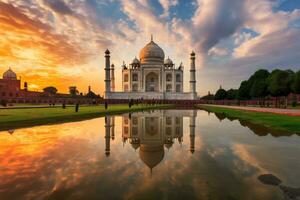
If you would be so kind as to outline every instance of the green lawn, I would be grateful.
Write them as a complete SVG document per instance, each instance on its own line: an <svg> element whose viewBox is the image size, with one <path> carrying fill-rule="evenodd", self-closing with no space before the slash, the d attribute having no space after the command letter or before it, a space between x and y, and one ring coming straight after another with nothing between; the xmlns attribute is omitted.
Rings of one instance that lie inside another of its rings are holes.
<svg viewBox="0 0 300 200"><path fill-rule="evenodd" d="M277 130L287 131L292 133L296 133L299 134L300 132L300 117L275 114L267 113L261 113L257 112L245 111L235 109L225 108L210 106L201 105L197 107L211 112L217 113L221 113L228 117L232 117L250 122L254 124L262 125L263 126Z"/></svg>
<svg viewBox="0 0 300 200"><path fill-rule="evenodd" d="M118 114L127 112L143 110L148 109L171 108L173 105L135 105L130 108L126 104L122 105L109 105L106 111L103 105L97 106L80 106L78 114L76 113L74 107L66 107L66 109L62 109L61 107L45 108L8 109L0 109L0 130L4 130L22 127L26 127L30 126L48 124L76 121L98 117L103 116L107 114Z"/></svg>

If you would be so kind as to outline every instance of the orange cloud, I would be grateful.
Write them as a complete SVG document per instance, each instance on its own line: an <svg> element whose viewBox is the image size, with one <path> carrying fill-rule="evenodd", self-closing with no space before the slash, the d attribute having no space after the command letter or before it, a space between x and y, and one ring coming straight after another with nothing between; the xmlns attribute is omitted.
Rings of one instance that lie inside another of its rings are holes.
<svg viewBox="0 0 300 200"><path fill-rule="evenodd" d="M77 76L65 74L67 73L62 74L61 70L64 68L73 68L87 63L90 55L83 50L80 45L69 38L68 36L54 33L53 28L49 25L42 22L38 19L34 19L24 13L21 8L13 6L13 5L0 2L0 53L1 71L5 70L10 66L14 68L18 75L24 77L26 81L32 82L34 84L39 85L41 90L44 86L53 85L59 88L63 88L64 92L68 90L66 84L71 85L77 85L74 82L74 78L78 78Z"/></svg>
<svg viewBox="0 0 300 200"><path fill-rule="evenodd" d="M37 19L31 19L19 9L10 4L0 3L0 23L1 45L0 47L1 51L0 58L1 60L8 57L14 60L17 58L20 60L28 60L32 61L34 65L51 66L64 65L68 66L72 65L81 64L85 62L88 55L81 49L79 45L71 41L65 36L52 33L52 28L48 25L43 23ZM7 49L9 53L4 53Z"/></svg>

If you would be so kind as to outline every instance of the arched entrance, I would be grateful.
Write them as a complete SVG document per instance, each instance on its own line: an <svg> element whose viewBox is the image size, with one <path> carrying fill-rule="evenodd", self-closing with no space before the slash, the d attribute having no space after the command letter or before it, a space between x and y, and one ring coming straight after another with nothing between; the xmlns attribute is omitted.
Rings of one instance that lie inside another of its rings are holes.
<svg viewBox="0 0 300 200"><path fill-rule="evenodd" d="M159 81L158 74L154 73L155 72L150 72L150 73L146 75L146 92L158 92L159 90Z"/></svg>

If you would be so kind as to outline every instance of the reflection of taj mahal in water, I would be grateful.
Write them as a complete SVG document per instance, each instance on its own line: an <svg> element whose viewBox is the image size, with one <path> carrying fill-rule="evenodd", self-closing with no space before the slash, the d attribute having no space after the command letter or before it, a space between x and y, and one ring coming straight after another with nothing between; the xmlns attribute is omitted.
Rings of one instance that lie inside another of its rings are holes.
<svg viewBox="0 0 300 200"><path fill-rule="evenodd" d="M124 114L122 118L122 138L124 143L129 142L134 149L139 150L139 157L151 170L162 161L164 157L165 149L171 148L174 142L182 143L183 137L183 117L190 117L190 152L193 153L195 149L195 128L196 110L180 110L176 111L172 110L157 110L155 111L140 113ZM115 126L114 121L115 116L107 116L105 119L105 136L106 142L105 153L108 157L110 153L110 140L115 138L114 130Z"/></svg>
<svg viewBox="0 0 300 200"><path fill-rule="evenodd" d="M162 48L155 43L151 36L151 41L146 46L142 48L139 54L139 59L134 58L128 67L123 62L122 69L122 92L115 92L115 84L114 65L110 63L110 51L106 49L105 56L105 99L135 99L139 98L148 99L163 99L192 100L197 98L196 85L195 55L194 51L191 53L190 76L189 85L190 83L190 92L183 92L184 85L183 76L184 76L182 63L177 68L170 58L165 59L165 54Z"/></svg>

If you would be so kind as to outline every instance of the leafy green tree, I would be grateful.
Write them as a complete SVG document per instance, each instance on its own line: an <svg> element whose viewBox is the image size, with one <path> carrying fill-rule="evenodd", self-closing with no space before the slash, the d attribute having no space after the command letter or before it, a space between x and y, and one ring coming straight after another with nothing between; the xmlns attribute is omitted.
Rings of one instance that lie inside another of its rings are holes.
<svg viewBox="0 0 300 200"><path fill-rule="evenodd" d="M249 99L250 97L251 84L247 81L242 81L242 82L238 90L238 98L241 99Z"/></svg>
<svg viewBox="0 0 300 200"><path fill-rule="evenodd" d="M300 94L300 69L299 71L295 73L292 85L292 91L297 94Z"/></svg>
<svg viewBox="0 0 300 200"><path fill-rule="evenodd" d="M287 97L286 97L291 91L291 86L293 82L294 76L294 75L293 71L289 70L285 70L285 71L276 69L278 70L273 70L267 81L268 81L268 90L272 96L276 97L276 107L278 107L278 97L283 96L285 97L285 107L287 107Z"/></svg>
<svg viewBox="0 0 300 200"><path fill-rule="evenodd" d="M266 81L261 79L262 80L258 80L254 81L254 82L251 88L250 92L250 96L253 98L262 98L267 96L268 94L268 85Z"/></svg>
<svg viewBox="0 0 300 200"><path fill-rule="evenodd" d="M50 86L45 88L42 90L46 93L50 94L51 95L55 95L56 94L58 90L54 87L52 86Z"/></svg>
<svg viewBox="0 0 300 200"><path fill-rule="evenodd" d="M69 90L70 95L75 96L76 96L80 93L79 92L76 87L77 86L71 86L70 85Z"/></svg>
<svg viewBox="0 0 300 200"><path fill-rule="evenodd" d="M291 85L293 81L293 79L294 73L290 70L284 70L286 71L275 69L277 70L273 70L268 79L268 90L272 96L276 97L281 96L287 96L291 91Z"/></svg>
<svg viewBox="0 0 300 200"><path fill-rule="evenodd" d="M242 82L239 88L238 94L238 98L241 99L250 99L251 97L254 98L258 98L264 97L268 95L267 85L266 81L270 75L270 74L267 70L263 69L259 69L247 80ZM256 91L256 89L259 89L259 91Z"/></svg>
<svg viewBox="0 0 300 200"><path fill-rule="evenodd" d="M227 94L226 90L225 90L221 88L216 92L215 96L215 100L223 100L227 98Z"/></svg>
<svg viewBox="0 0 300 200"><path fill-rule="evenodd" d="M268 95L268 91L267 88L268 86L266 81L270 75L270 74L267 70L263 69L258 69L249 79L249 81L251 85L250 93L250 97L255 98L262 98Z"/></svg>
<svg viewBox="0 0 300 200"><path fill-rule="evenodd" d="M208 93L208 94L202 97L201 98L201 99L206 100L214 100L215 99L214 95L209 92Z"/></svg>
<svg viewBox="0 0 300 200"><path fill-rule="evenodd" d="M227 91L227 99L231 100L239 98L238 97L238 90L236 89L231 89Z"/></svg>
<svg viewBox="0 0 300 200"><path fill-rule="evenodd" d="M7 101L5 99L1 99L0 102L0 104L4 107L8 106L7 105Z"/></svg>
<svg viewBox="0 0 300 200"><path fill-rule="evenodd" d="M213 94L208 94L210 95L206 95L202 97L201 98L201 99L206 100L214 100L215 98Z"/></svg>
<svg viewBox="0 0 300 200"><path fill-rule="evenodd" d="M268 78L270 74L267 70L263 69L260 69L258 70L250 77L248 81L250 82L251 86L253 85L255 81L260 80L264 80Z"/></svg>
<svg viewBox="0 0 300 200"><path fill-rule="evenodd" d="M93 91L89 91L86 95L86 97L91 98L97 98L98 97Z"/></svg>

